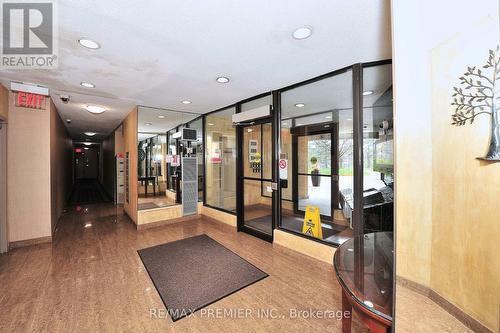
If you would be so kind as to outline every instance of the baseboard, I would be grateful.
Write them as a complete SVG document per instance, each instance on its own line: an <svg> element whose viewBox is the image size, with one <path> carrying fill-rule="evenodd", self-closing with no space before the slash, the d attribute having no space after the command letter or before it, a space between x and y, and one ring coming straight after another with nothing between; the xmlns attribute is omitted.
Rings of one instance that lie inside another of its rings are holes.
<svg viewBox="0 0 500 333"><path fill-rule="evenodd" d="M430 288L413 281L407 279L397 275L396 279L397 285L401 285L428 298L449 313L454 317L461 322L470 329L475 332L482 333L493 333L493 332L477 320L472 317L466 313L461 309L447 300L442 296Z"/></svg>
<svg viewBox="0 0 500 333"><path fill-rule="evenodd" d="M165 220L153 222L142 224L136 225L136 229L139 230L145 230L147 229L159 227L172 224L183 222L194 220L201 218L201 215L197 214L192 214L194 215L184 216L182 217Z"/></svg>
<svg viewBox="0 0 500 333"><path fill-rule="evenodd" d="M280 246L324 262L330 265L334 264L333 263L333 257L336 250L334 247L323 244L311 239L307 239L279 229L274 229L274 237L273 246Z"/></svg>
<svg viewBox="0 0 500 333"><path fill-rule="evenodd" d="M235 215L218 210L207 206L201 206L201 213L202 215L210 218L233 227L237 227L237 219L236 215Z"/></svg>
<svg viewBox="0 0 500 333"><path fill-rule="evenodd" d="M24 240L19 241L9 242L9 250L30 246L46 243L51 243L52 241L52 236L44 236L46 237L42 237Z"/></svg>

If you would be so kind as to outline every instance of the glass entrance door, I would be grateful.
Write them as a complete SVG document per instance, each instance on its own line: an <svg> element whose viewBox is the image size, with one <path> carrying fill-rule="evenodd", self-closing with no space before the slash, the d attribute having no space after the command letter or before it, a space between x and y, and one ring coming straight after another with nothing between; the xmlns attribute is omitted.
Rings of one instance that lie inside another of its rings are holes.
<svg viewBox="0 0 500 333"><path fill-rule="evenodd" d="M335 163L336 159L335 141L332 137L336 134L332 130L336 127L332 125L330 130L324 130L310 133L306 130L295 138L295 154L294 159L297 164L297 169L296 180L297 188L295 189L296 197L294 201L295 207L295 212L305 212L307 206L312 205L318 207L321 215L326 218L331 220L333 211L338 208L338 198L334 197L338 190L338 184L336 176L338 173L338 167Z"/></svg>
<svg viewBox="0 0 500 333"><path fill-rule="evenodd" d="M273 191L272 187L273 175L272 169L273 165L272 152L272 122L262 122L262 123L241 127L242 149L242 168L241 172L242 178L242 194L240 194L243 202L242 208L243 214L242 214L240 226L242 230L268 240L272 240L273 226Z"/></svg>

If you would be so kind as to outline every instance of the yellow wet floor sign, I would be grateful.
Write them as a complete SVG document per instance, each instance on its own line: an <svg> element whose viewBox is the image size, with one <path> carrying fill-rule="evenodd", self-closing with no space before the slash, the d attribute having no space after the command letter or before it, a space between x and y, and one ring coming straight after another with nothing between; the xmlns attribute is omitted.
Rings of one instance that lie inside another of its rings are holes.
<svg viewBox="0 0 500 333"><path fill-rule="evenodd" d="M319 207L310 205L307 205L306 209L302 231L304 234L321 239L323 239Z"/></svg>

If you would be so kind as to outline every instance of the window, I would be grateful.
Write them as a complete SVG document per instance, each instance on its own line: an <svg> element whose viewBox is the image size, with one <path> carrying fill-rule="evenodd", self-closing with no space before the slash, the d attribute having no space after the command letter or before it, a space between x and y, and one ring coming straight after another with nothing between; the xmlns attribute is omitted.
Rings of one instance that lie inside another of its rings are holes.
<svg viewBox="0 0 500 333"><path fill-rule="evenodd" d="M235 112L235 108L232 107L206 116L205 121L206 149L205 148L206 182L206 204L215 207L229 211L236 212L236 157L237 153L236 142L236 131L232 123L232 116Z"/></svg>
<svg viewBox="0 0 500 333"><path fill-rule="evenodd" d="M187 128L194 129L197 131L197 140L189 142L187 148L187 152L192 156L196 156L197 160L198 170L198 200L203 202L203 181L204 177L203 162L204 155L203 136L203 121L201 117L187 124Z"/></svg>
<svg viewBox="0 0 500 333"><path fill-rule="evenodd" d="M363 187L364 207L363 211L364 233L393 230L393 176L394 172L393 159L393 120L392 65L386 65L372 66L363 68L363 159Z"/></svg>
<svg viewBox="0 0 500 333"><path fill-rule="evenodd" d="M353 234L351 219L353 204L353 113L352 73L350 69L336 75L281 92L281 126L280 159L286 159L287 173L280 172L281 192L281 228L313 237L329 243L340 244ZM319 210L321 234L313 234L303 230L306 211L313 208Z"/></svg>

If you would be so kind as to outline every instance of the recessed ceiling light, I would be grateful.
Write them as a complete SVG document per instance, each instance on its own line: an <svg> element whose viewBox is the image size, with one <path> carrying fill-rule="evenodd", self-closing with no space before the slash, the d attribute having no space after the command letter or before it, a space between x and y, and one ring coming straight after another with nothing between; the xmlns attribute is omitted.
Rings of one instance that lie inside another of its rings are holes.
<svg viewBox="0 0 500 333"><path fill-rule="evenodd" d="M100 114L106 111L106 108L99 106L92 105L88 105L85 107L88 112L95 114Z"/></svg>
<svg viewBox="0 0 500 333"><path fill-rule="evenodd" d="M159 115L158 117L159 119L163 119L166 117L163 115Z"/></svg>
<svg viewBox="0 0 500 333"><path fill-rule="evenodd" d="M87 48L92 49L99 49L100 47L100 46L97 42L87 38L80 38L78 41L80 45L81 45Z"/></svg>
<svg viewBox="0 0 500 333"><path fill-rule="evenodd" d="M366 90L368 91L364 91L363 94L365 96L370 95L374 93L372 90Z"/></svg>
<svg viewBox="0 0 500 333"><path fill-rule="evenodd" d="M305 106L305 104L303 103L297 103L296 102L295 107L301 108Z"/></svg>
<svg viewBox="0 0 500 333"><path fill-rule="evenodd" d="M71 123L71 119L66 119L66 121L68 124Z"/></svg>
<svg viewBox="0 0 500 333"><path fill-rule="evenodd" d="M93 144L89 142L85 142L84 144L85 146L89 146Z"/></svg>
<svg viewBox="0 0 500 333"><path fill-rule="evenodd" d="M229 78L221 76L222 77L219 77L215 80L219 83L227 83L229 82Z"/></svg>
<svg viewBox="0 0 500 333"><path fill-rule="evenodd" d="M293 38L300 40L305 39L311 36L312 34L312 28L308 26L304 26L297 29L293 32Z"/></svg>
<svg viewBox="0 0 500 333"><path fill-rule="evenodd" d="M97 134L94 132L85 132L84 134L88 136L93 136Z"/></svg>
<svg viewBox="0 0 500 333"><path fill-rule="evenodd" d="M146 126L150 126L154 125L150 122L145 123Z"/></svg>
<svg viewBox="0 0 500 333"><path fill-rule="evenodd" d="M83 226L86 228L92 227L92 223L87 223Z"/></svg>
<svg viewBox="0 0 500 333"><path fill-rule="evenodd" d="M88 147L84 147L85 150L89 150L89 148Z"/></svg>
<svg viewBox="0 0 500 333"><path fill-rule="evenodd" d="M207 123L207 125L211 126L215 125L212 123Z"/></svg>
<svg viewBox="0 0 500 333"><path fill-rule="evenodd" d="M327 116L324 118L329 119L333 118L331 117L333 116Z"/></svg>
<svg viewBox="0 0 500 333"><path fill-rule="evenodd" d="M191 101L187 100L182 101L183 104L191 104Z"/></svg>
<svg viewBox="0 0 500 333"><path fill-rule="evenodd" d="M81 82L80 85L87 88L95 88L95 85L91 83L87 82Z"/></svg>
<svg viewBox="0 0 500 333"><path fill-rule="evenodd" d="M296 126L302 126L304 124L298 123L297 122Z"/></svg>

